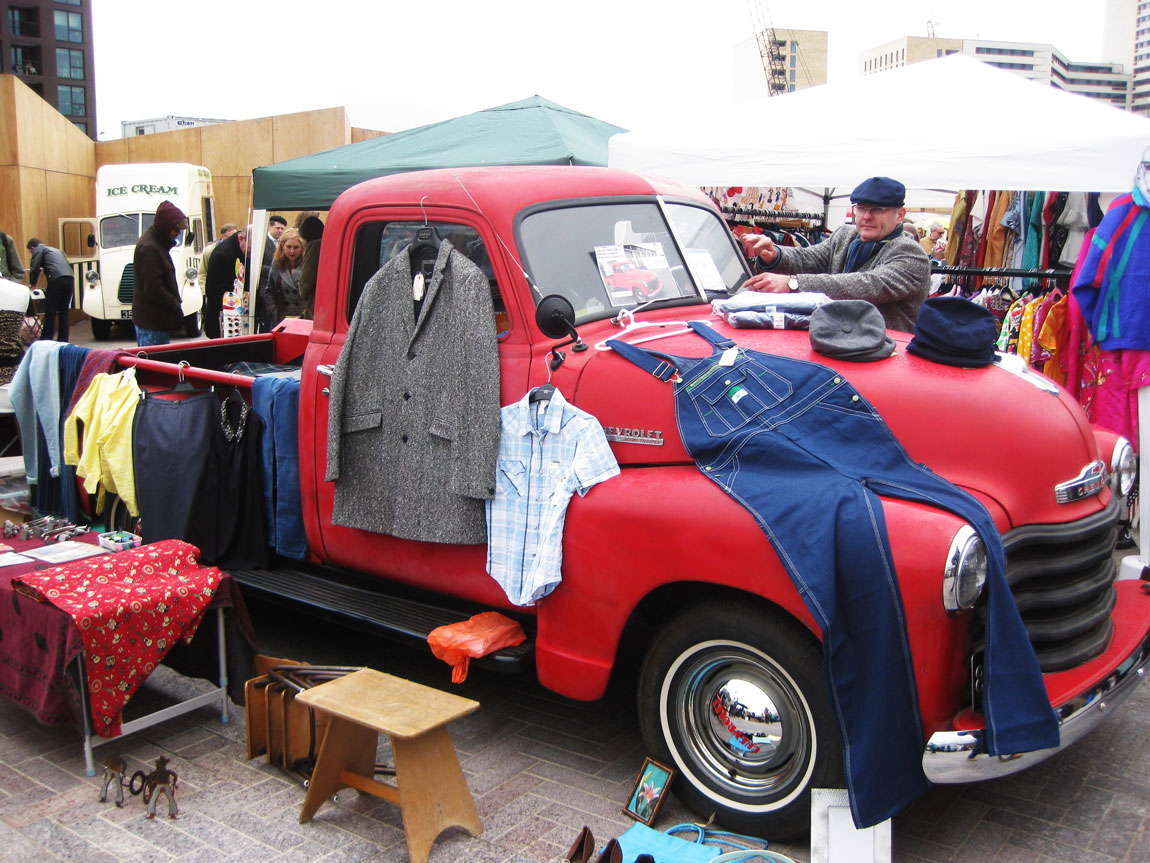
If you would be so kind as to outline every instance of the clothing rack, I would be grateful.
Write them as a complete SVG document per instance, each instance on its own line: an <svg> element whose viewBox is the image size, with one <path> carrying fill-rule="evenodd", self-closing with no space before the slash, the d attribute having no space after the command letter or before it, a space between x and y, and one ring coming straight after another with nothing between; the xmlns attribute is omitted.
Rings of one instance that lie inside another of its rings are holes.
<svg viewBox="0 0 1150 863"><path fill-rule="evenodd" d="M743 207L736 205L728 205L720 207L722 214L748 218L757 221L800 220L816 222L821 226L825 225L824 214L807 212L766 210L755 208Z"/></svg>
<svg viewBox="0 0 1150 863"><path fill-rule="evenodd" d="M1022 277L1038 279L1053 279L1061 281L1069 281L1072 274L1072 270L1038 269L1012 268L1006 267L987 267L953 266L931 264L931 274L951 275L958 276L973 275L995 277Z"/></svg>

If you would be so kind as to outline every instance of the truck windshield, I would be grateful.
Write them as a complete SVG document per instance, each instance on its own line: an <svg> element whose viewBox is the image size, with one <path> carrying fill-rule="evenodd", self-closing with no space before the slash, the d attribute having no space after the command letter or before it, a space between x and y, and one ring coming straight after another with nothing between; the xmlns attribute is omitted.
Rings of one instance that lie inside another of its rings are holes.
<svg viewBox="0 0 1150 863"><path fill-rule="evenodd" d="M135 245L144 231L152 225L154 218L154 213L130 213L128 214L118 214L105 217L100 220L100 246L105 249Z"/></svg>
<svg viewBox="0 0 1150 863"><path fill-rule="evenodd" d="M631 308L653 300L681 300L685 303L701 302L700 287L710 295L725 295L736 290L749 275L726 226L713 211L703 206L667 202L666 211L673 222L678 244L659 204L652 200L563 205L537 210L524 217L518 230L524 265L542 295L559 294L570 300L575 310L577 323L613 316L622 308Z"/></svg>

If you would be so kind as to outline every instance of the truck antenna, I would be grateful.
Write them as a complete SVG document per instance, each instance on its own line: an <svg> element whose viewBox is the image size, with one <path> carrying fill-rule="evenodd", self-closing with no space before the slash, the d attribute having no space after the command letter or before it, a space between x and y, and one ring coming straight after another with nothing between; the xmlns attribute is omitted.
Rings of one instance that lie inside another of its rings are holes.
<svg viewBox="0 0 1150 863"><path fill-rule="evenodd" d="M496 238L499 243L504 249L508 256L515 264L518 268L531 288L536 294L538 299L543 299L544 293L519 262L517 257L513 254L497 230L493 227ZM452 175L476 208L476 209L486 220L486 215L478 203L470 193L462 181L453 170Z"/></svg>

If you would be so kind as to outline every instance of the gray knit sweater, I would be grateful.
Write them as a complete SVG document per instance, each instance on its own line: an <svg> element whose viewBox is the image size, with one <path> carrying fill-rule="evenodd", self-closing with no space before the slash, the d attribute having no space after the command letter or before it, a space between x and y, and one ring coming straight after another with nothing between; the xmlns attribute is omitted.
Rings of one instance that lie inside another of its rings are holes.
<svg viewBox="0 0 1150 863"><path fill-rule="evenodd" d="M850 245L857 235L856 227L845 224L825 241L806 248L779 247L780 256L773 266L764 267L767 271L799 275L799 291L821 292L834 299L864 299L874 304L882 314L888 329L911 332L922 304L929 294L930 264L928 257L919 244L904 234L885 242L858 272L844 273Z"/></svg>

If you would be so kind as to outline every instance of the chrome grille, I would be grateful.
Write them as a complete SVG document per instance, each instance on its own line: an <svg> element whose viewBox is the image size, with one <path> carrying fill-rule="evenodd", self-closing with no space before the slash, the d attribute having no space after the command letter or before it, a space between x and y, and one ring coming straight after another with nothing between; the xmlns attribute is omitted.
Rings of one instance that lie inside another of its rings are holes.
<svg viewBox="0 0 1150 863"><path fill-rule="evenodd" d="M118 289L117 298L120 303L124 305L131 305L133 301L134 291L134 267L133 263L128 263L125 267L122 273Z"/></svg>
<svg viewBox="0 0 1150 863"><path fill-rule="evenodd" d="M1029 525L1010 531L1003 538L1006 555L1006 576L1043 673L1066 670L1082 664L1104 652L1112 635L1111 613L1117 600L1113 584L1117 573L1113 558L1117 537L1118 501L1114 498L1106 509L1077 522L1055 525ZM976 705L980 701L981 659L986 611L984 598L976 614L973 679Z"/></svg>

